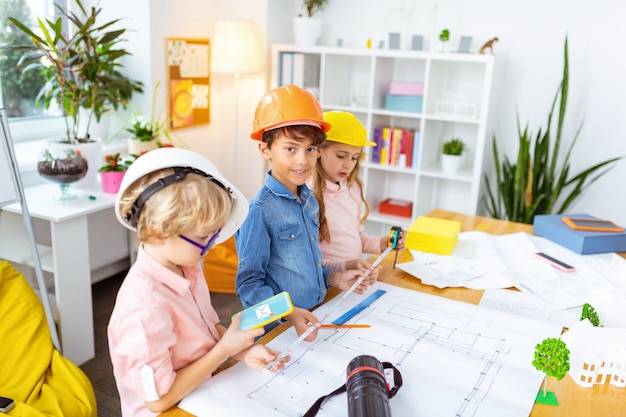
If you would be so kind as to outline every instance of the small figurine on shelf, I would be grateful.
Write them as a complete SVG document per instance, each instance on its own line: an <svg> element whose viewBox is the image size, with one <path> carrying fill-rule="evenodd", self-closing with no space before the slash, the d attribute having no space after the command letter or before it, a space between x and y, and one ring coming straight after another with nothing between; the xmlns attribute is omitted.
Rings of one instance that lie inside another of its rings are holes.
<svg viewBox="0 0 626 417"><path fill-rule="evenodd" d="M493 48L494 43L499 40L498 37L494 37L486 42L480 49L479 52L481 54L485 54L488 49L492 55L493 53L494 55Z"/></svg>

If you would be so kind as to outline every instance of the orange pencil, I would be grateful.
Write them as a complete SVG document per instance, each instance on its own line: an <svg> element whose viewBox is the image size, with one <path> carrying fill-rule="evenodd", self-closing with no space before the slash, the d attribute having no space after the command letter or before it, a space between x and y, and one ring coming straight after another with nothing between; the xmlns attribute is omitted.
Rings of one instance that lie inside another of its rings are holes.
<svg viewBox="0 0 626 417"><path fill-rule="evenodd" d="M343 324L339 325L331 324L323 324L322 323L321 328L369 328L372 326L368 324Z"/></svg>

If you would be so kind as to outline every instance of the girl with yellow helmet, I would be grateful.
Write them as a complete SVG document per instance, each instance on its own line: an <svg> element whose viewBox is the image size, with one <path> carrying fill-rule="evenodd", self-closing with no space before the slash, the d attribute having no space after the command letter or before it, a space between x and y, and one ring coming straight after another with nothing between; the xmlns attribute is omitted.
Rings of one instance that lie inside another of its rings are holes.
<svg viewBox="0 0 626 417"><path fill-rule="evenodd" d="M362 253L380 254L388 247L387 235L379 237L366 234L362 229L371 209L364 197L361 181L359 177L360 164L364 157L363 146L375 146L375 142L368 140L366 130L360 122L352 113L339 111L324 112L324 120L332 126L327 133L327 139L319 148L319 157L314 174L310 181L320 208L319 215L319 232L320 248L323 254L323 265L336 270L357 269L367 269L371 265L362 258ZM405 233L402 232L398 244L399 250L404 247ZM378 268L369 275L377 278Z"/></svg>

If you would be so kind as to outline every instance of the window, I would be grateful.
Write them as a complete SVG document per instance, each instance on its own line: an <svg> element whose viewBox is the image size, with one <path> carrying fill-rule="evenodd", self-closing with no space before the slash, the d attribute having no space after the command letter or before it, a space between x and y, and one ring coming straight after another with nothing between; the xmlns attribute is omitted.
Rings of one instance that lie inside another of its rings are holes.
<svg viewBox="0 0 626 417"><path fill-rule="evenodd" d="M23 72L16 66L22 53L18 51L3 50L0 54L0 85L2 93L2 104L10 121L10 125L14 141L46 137L56 134L57 129L63 129L64 123L57 108L53 106L47 112L43 105L36 106L36 97L45 80L37 70ZM30 45L30 39L9 21L10 16L22 22L30 22L33 28L37 28L37 17L53 20L57 19L59 15L55 4L66 7L64 0L0 0L0 45L5 46Z"/></svg>

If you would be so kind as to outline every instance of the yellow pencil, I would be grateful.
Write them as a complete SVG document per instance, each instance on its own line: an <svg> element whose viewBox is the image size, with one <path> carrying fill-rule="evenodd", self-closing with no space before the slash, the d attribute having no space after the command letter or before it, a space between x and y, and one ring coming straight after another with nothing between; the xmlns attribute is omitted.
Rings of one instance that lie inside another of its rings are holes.
<svg viewBox="0 0 626 417"><path fill-rule="evenodd" d="M343 324L339 325L331 324L323 324L322 323L321 328L369 328L372 326L368 324Z"/></svg>

